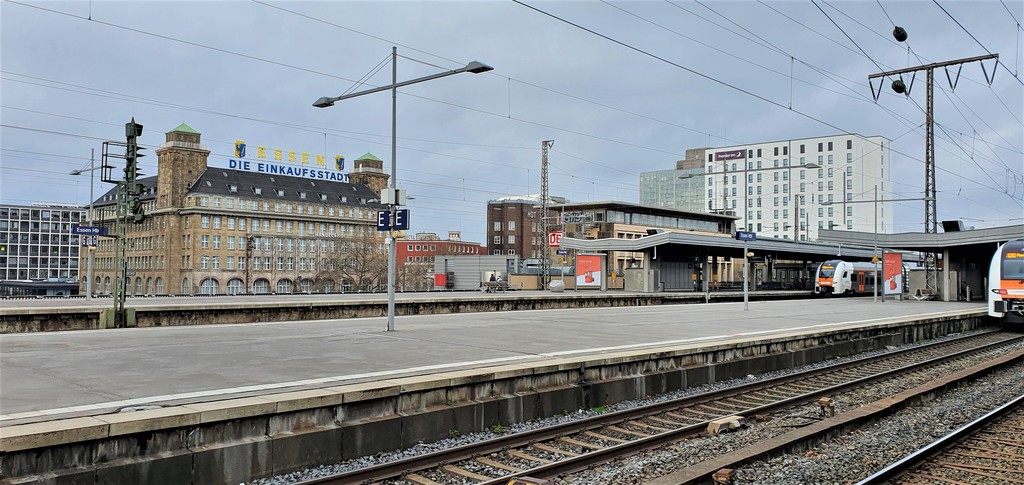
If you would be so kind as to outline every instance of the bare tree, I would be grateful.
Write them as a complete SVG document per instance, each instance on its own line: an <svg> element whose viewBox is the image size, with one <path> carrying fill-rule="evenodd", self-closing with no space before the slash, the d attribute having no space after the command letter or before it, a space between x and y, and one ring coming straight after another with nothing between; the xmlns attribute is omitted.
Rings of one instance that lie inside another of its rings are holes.
<svg viewBox="0 0 1024 485"><path fill-rule="evenodd" d="M406 262L402 268L400 279L400 288L404 291L426 291L433 288L433 262L418 262L410 263Z"/></svg>
<svg viewBox="0 0 1024 485"><path fill-rule="evenodd" d="M373 292L386 283L387 273L387 253L383 238L372 229L352 236L343 236L331 240L327 249L323 254L317 278L320 291L336 290L347 287L353 291Z"/></svg>

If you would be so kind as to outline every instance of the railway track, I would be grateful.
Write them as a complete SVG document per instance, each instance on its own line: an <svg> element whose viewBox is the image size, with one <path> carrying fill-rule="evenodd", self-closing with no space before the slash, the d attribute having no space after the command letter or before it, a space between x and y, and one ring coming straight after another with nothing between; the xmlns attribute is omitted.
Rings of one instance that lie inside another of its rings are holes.
<svg viewBox="0 0 1024 485"><path fill-rule="evenodd" d="M870 485L886 483L903 485L924 484L1024 483L1024 406L1024 394L1010 401L857 483L857 485Z"/></svg>
<svg viewBox="0 0 1024 485"><path fill-rule="evenodd" d="M367 483L428 485L465 483L504 484L517 477L548 479L578 471L705 432L710 427L727 429L742 424L746 417L765 415L796 405L817 402L822 398L881 380L922 371L940 363L969 359L981 353L997 351L1024 338L1018 334L990 332L843 363L703 394L606 414L582 420L515 434L446 450L302 482L307 485ZM829 401L820 401L822 413L827 415L831 409Z"/></svg>

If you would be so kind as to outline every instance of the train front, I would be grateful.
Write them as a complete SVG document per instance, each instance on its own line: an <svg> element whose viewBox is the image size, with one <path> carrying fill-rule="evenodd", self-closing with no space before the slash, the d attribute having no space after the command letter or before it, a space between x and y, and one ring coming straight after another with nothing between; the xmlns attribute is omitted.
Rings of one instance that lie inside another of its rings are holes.
<svg viewBox="0 0 1024 485"><path fill-rule="evenodd" d="M1009 323L1024 324L1024 238L1007 242L997 251L993 258L989 274L990 293L988 300L988 314L993 317L999 318Z"/></svg>
<svg viewBox="0 0 1024 485"><path fill-rule="evenodd" d="M833 293L834 281L836 270L841 260L830 260L822 263L819 267L816 273L814 292L817 295L827 295Z"/></svg>

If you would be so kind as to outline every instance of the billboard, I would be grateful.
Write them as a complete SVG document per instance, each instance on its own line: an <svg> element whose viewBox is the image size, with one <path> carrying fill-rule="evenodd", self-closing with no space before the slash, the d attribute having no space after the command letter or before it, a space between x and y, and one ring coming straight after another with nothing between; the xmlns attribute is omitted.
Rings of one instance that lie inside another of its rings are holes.
<svg viewBox="0 0 1024 485"><path fill-rule="evenodd" d="M885 253L883 257L883 269L884 295L898 294L902 294L903 281L902 255L897 253Z"/></svg>
<svg viewBox="0 0 1024 485"><path fill-rule="evenodd" d="M602 282L601 259L601 255L588 255L580 254L576 256L576 287L600 287Z"/></svg>
<svg viewBox="0 0 1024 485"><path fill-rule="evenodd" d="M724 161L740 159L746 158L746 150L733 150L729 151L716 152L715 156L715 161Z"/></svg>

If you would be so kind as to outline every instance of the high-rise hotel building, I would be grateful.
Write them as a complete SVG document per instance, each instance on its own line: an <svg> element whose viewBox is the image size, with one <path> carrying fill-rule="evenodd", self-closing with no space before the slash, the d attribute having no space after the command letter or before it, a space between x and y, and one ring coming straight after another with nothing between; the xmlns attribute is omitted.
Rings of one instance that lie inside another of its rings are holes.
<svg viewBox="0 0 1024 485"><path fill-rule="evenodd" d="M344 241L370 239L383 252L383 240L375 230L376 212L383 207L379 202L380 189L385 187L389 176L383 171L383 162L369 153L356 160L346 182L262 172L208 167L209 150L201 144L201 134L183 123L166 134L166 140L156 151L158 161L157 176L139 179L143 187L142 201L146 216L142 223L128 225L127 240L128 295L251 293L343 290L348 283L341 277L325 276L325 266L333 263ZM102 238L94 256L94 293L111 293L116 282L116 264L114 239ZM116 188L95 200L96 225L113 228L116 211ZM304 157L293 162L270 162L300 169Z"/></svg>
<svg viewBox="0 0 1024 485"><path fill-rule="evenodd" d="M819 229L831 229L872 232L892 232L892 202L872 202L893 199L890 140L879 136L866 137L855 134L841 134L830 136L711 148L686 149L686 160L678 163L675 171L648 172L641 174L641 203L681 209L692 206L693 187L701 187L702 211L730 214L739 217L736 229L756 232L758 237L816 241ZM701 183L693 184L695 177L702 178ZM702 165L695 165L694 160L702 160Z"/></svg>

